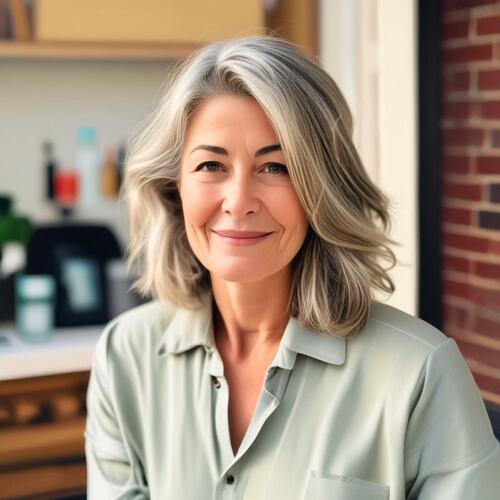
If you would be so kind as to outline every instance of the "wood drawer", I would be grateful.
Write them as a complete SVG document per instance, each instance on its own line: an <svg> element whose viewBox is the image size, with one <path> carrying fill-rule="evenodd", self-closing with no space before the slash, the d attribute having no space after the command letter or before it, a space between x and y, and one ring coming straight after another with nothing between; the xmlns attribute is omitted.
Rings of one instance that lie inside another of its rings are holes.
<svg viewBox="0 0 500 500"><path fill-rule="evenodd" d="M86 414L85 398L90 372L74 373L5 381L0 381L0 498L56 499L71 495L84 494L86 489L86 471L84 441Z"/></svg>

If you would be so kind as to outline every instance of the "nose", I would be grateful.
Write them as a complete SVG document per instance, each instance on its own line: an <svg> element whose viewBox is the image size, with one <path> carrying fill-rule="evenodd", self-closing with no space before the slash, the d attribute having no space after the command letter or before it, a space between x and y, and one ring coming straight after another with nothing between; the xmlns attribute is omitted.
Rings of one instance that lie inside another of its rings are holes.
<svg viewBox="0 0 500 500"><path fill-rule="evenodd" d="M260 203L257 192L257 188L250 174L241 171L236 173L225 183L223 197L222 210L237 217L242 217L250 213L257 213L260 207Z"/></svg>

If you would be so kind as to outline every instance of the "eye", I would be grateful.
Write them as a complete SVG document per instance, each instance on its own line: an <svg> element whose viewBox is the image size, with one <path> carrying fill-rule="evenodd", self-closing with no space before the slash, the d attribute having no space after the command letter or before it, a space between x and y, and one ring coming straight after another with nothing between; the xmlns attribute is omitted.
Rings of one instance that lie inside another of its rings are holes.
<svg viewBox="0 0 500 500"><path fill-rule="evenodd" d="M271 173L276 174L280 174L284 175L288 174L288 171L286 166L278 163L269 163L263 168L265 169L269 169L268 171Z"/></svg>
<svg viewBox="0 0 500 500"><path fill-rule="evenodd" d="M219 167L222 167L219 163L211 161L207 161L202 163L196 167L195 171L216 172L217 172ZM207 169L203 171L204 167L207 167Z"/></svg>
<svg viewBox="0 0 500 500"><path fill-rule="evenodd" d="M219 172L222 167L220 163L212 161L207 161L200 164L196 167L195 171L214 172ZM263 170L267 169L269 173L274 174L283 175L287 175L288 171L286 166L278 163L270 163L265 165Z"/></svg>

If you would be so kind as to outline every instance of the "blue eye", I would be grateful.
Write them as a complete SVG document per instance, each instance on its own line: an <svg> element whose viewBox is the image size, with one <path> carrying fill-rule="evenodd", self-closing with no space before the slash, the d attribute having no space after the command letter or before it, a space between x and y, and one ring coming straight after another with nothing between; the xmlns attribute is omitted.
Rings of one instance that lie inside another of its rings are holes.
<svg viewBox="0 0 500 500"><path fill-rule="evenodd" d="M204 167L215 166L215 167L219 167L221 166L219 163L211 161L206 161L208 162L204 162L197 166L195 171L198 171L203 170ZM217 172L218 170L210 168L208 168L204 171L211 172Z"/></svg>
<svg viewBox="0 0 500 500"><path fill-rule="evenodd" d="M285 175L289 173L286 166L278 163L269 163L271 164L267 164L265 168L270 168L270 173L281 174Z"/></svg>

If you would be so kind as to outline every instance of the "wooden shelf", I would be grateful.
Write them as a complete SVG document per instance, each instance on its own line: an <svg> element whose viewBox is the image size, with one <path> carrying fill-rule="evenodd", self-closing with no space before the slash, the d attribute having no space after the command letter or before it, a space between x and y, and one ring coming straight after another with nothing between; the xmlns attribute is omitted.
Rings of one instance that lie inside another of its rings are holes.
<svg viewBox="0 0 500 500"><path fill-rule="evenodd" d="M84 459L81 462L44 465L25 468L18 470L12 470L0 471L0 483L2 486L1 498L10 499L23 499L30 498L36 500L63 499L73 495L84 495L86 488L86 465Z"/></svg>
<svg viewBox="0 0 500 500"><path fill-rule="evenodd" d="M137 61L166 60L174 60L186 57L201 47L203 43L193 43L189 44L183 43L117 43L105 42L101 43L73 42L23 42L4 40L0 42L0 59L23 59L46 60L133 60Z"/></svg>
<svg viewBox="0 0 500 500"><path fill-rule="evenodd" d="M68 420L34 425L27 425L15 427L10 427L0 430L0 471L7 466L46 463L50 460L56 460L63 461L82 457L84 453L84 434L86 419L86 415L79 415Z"/></svg>

